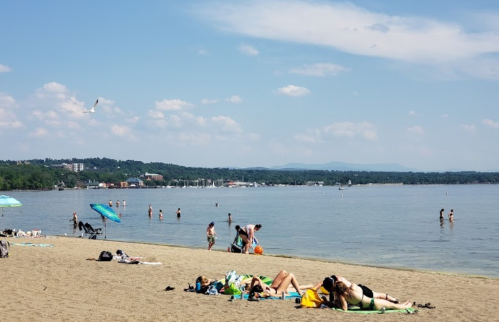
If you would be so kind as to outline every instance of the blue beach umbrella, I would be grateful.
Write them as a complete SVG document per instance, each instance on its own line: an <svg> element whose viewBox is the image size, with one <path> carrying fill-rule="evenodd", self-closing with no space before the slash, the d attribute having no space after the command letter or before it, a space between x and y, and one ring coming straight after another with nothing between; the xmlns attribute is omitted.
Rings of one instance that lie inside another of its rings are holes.
<svg viewBox="0 0 499 322"><path fill-rule="evenodd" d="M94 210L98 212L104 219L109 219L116 222L121 223L121 219L119 217L113 209L107 205L101 204L90 204L90 207ZM106 220L104 220L105 228L105 240L106 238Z"/></svg>
<svg viewBox="0 0 499 322"><path fill-rule="evenodd" d="M22 206L22 203L16 199L12 197L4 195L0 195L0 208L2 208L2 217L4 216L3 213L3 208L8 207L18 207Z"/></svg>

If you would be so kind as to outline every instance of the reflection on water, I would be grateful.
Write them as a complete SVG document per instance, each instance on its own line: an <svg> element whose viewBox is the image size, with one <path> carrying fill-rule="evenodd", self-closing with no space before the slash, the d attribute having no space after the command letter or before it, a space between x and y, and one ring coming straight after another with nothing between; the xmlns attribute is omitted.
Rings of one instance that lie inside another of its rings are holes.
<svg viewBox="0 0 499 322"><path fill-rule="evenodd" d="M89 190L38 192L11 192L7 193L23 203L23 207L5 209L0 226L26 230L41 229L43 234L80 236L80 231L67 224L73 212L77 211L80 221L88 222L95 228L103 228L99 215L88 206L96 202L107 204L109 200L126 200L126 207L114 207L115 211L122 214L122 223L108 222L107 239L173 244L206 248L206 226L213 220L216 224L218 238L214 248L225 251L236 235L234 225L263 224L262 229L256 234L267 253L310 257L381 266L418 268L432 270L458 272L499 277L499 264L493 259L499 257L498 234L499 218L491 209L498 209L497 185L465 185L459 186L383 186L353 187L340 191L332 187L254 188L246 189L169 189ZM446 220L438 222L438 210L454 208L456 216L453 222ZM148 217L147 209L149 204L163 210L164 220L159 220L158 216ZM182 208L182 218L175 216L178 208ZM227 213L232 213L233 222L228 224ZM487 243L479 242L477 238L487 239Z"/></svg>

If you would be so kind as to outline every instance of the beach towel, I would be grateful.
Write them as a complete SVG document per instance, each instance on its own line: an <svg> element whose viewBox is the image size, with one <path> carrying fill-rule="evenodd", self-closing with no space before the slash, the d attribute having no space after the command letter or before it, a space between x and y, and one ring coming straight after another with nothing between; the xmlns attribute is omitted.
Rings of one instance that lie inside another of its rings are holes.
<svg viewBox="0 0 499 322"><path fill-rule="evenodd" d="M13 243L9 243L12 245L21 246L29 246L46 247L54 247L54 245L52 244L41 244L25 243L17 243L11 242Z"/></svg>
<svg viewBox="0 0 499 322"><path fill-rule="evenodd" d="M352 308L348 308L348 311L344 311L340 309L336 308L332 308L333 310L346 313L370 314L380 314L383 312L376 310L362 310L358 307L350 307ZM414 313L416 310L413 308L407 308L409 309L399 310L385 310L384 314L391 313L407 313L409 312Z"/></svg>
<svg viewBox="0 0 499 322"><path fill-rule="evenodd" d="M289 299L293 299L300 298L301 296L299 293L295 292L288 292L286 296L285 295L285 300ZM283 299L279 296L264 296L263 297L264 293L260 293L263 295L258 297L258 298L262 300L267 299L274 300L279 299ZM249 294L243 294L243 299L247 299L249 298ZM237 299L241 299L241 295L234 295L234 298Z"/></svg>

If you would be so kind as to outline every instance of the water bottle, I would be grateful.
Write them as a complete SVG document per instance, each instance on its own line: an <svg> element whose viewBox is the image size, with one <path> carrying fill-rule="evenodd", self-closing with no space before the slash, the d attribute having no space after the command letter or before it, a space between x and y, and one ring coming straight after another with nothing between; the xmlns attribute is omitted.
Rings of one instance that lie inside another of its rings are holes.
<svg viewBox="0 0 499 322"><path fill-rule="evenodd" d="M201 283L197 282L196 285L196 290L195 288L196 292L199 292L201 289Z"/></svg>

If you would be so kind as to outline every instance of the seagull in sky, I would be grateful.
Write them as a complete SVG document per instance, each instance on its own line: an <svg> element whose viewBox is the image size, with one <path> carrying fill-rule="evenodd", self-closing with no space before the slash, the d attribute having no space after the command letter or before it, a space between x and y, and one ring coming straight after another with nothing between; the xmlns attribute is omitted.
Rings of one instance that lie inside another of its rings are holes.
<svg viewBox="0 0 499 322"><path fill-rule="evenodd" d="M95 107L96 107L98 103L98 99L97 99L94 104L90 110L88 110L82 111L85 113L95 113Z"/></svg>

